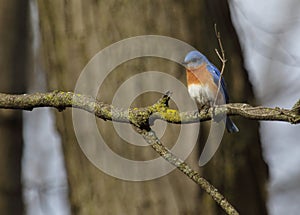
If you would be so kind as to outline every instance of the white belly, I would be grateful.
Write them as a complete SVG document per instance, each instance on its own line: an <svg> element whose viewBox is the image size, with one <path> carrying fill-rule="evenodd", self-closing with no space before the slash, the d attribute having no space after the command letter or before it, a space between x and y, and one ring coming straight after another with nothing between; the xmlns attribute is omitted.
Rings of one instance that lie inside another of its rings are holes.
<svg viewBox="0 0 300 215"><path fill-rule="evenodd" d="M207 105L212 106L214 101L214 96L215 96L213 92L209 89L207 85L201 86L193 84L188 86L188 91L190 95L198 104L202 106L203 105Z"/></svg>

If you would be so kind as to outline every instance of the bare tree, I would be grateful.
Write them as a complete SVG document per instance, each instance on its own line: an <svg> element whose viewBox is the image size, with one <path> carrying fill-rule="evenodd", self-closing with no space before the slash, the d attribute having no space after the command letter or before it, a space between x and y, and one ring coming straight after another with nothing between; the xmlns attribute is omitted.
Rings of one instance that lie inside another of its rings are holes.
<svg viewBox="0 0 300 215"><path fill-rule="evenodd" d="M237 37L231 22L227 3L216 1L193 1L187 2L161 1L132 1L126 2L114 0L110 1L38 1L42 41L43 57L47 73L49 89L54 90L73 91L76 81L82 70L92 56L100 50L113 43L128 37L147 34L156 34L169 36L189 42L204 53L218 65L219 60L214 50L218 45L214 35L214 23L218 25L223 37L223 42L228 61L224 76L227 81L232 101L255 103L247 74L243 66L243 59ZM58 129L62 136L64 153L70 189L69 195L73 214L117 214L121 213L130 214L196 214L202 211L212 214L220 213L219 209L209 196L201 192L197 185L184 178L179 171L174 171L168 175L152 181L142 182L131 182L118 180L101 172L92 165L84 155L77 143L72 122L71 112L67 110L56 115ZM202 174L217 187L242 214L265 214L265 192L264 187L267 176L267 168L262 158L258 132L258 124L254 121L249 122L241 119L236 121L242 131L234 136L226 135L218 152L212 161L201 170ZM107 77L106 82L102 85L98 96L103 102L111 103L114 94L121 83L132 76L146 70L161 70L166 71L185 83L185 78L182 67L168 62L150 58L137 61L131 61L119 67ZM100 131L111 143L110 147L115 151L130 159L146 159L157 155L150 147L141 153L139 147L129 146L114 132L112 125L108 122L98 121ZM145 106L153 104L158 98L158 94L147 94L141 96L134 101L133 106ZM178 131L177 125L168 125L168 130L166 134L167 145L172 145ZM197 164L198 154L196 150L187 160L193 168L198 169ZM229 114L237 114L237 110L244 111L243 105L236 109L229 106ZM86 142L89 143L92 137L86 135ZM205 138L201 135L199 139L201 144ZM290 113L279 109L279 113ZM207 120L212 112L207 112Z"/></svg>
<svg viewBox="0 0 300 215"><path fill-rule="evenodd" d="M28 15L27 9L28 3L26 0L21 2L12 0L14 1L0 1L0 33L1 37L0 56L0 89L2 92L13 93L25 93L26 78L28 37L27 21ZM22 114L20 111L2 110L0 112L0 153L1 161L0 170L1 174L0 181L1 186L0 190L0 208L1 214L22 214L23 208L21 178L21 161L23 145L22 130Z"/></svg>

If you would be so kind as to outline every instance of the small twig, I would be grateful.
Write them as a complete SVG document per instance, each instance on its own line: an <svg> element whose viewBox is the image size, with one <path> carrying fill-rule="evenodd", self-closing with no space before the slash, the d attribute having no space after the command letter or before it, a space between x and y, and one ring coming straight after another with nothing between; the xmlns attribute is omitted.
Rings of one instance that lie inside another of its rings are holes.
<svg viewBox="0 0 300 215"><path fill-rule="evenodd" d="M224 71L226 63L225 51L224 51L221 39L221 37L220 33L217 29L217 25L215 24L214 26L216 38L217 38L219 46L221 52L221 56L220 54L218 50L219 49L215 49L215 51L217 55L222 63L222 67L220 73L220 77L219 77L217 93L215 97L214 104L213 106L217 105L216 104L217 99L219 95L221 86L221 81Z"/></svg>
<svg viewBox="0 0 300 215"><path fill-rule="evenodd" d="M168 162L173 165L192 180L197 184L211 196L220 206L226 213L231 215L235 215L239 214L236 210L218 190L197 172L195 171L190 167L183 161L169 151L169 149L164 146L158 138L153 130L147 131L146 129L142 129L136 128L137 131L156 152Z"/></svg>

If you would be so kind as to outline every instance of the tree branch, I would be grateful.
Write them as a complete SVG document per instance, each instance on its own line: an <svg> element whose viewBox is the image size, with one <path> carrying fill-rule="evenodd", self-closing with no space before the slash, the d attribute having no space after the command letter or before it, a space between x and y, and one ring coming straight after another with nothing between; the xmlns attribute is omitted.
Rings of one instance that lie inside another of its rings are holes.
<svg viewBox="0 0 300 215"><path fill-rule="evenodd" d="M247 104L235 103L218 106L200 111L181 112L168 108L168 103L171 93L167 93L153 105L142 108L137 108L121 109L99 101L89 96L78 94L70 92L55 91L47 93L40 93L17 95L6 94L0 93L0 109L10 109L31 110L40 107L53 107L61 111L68 107L78 108L89 112L104 120L110 120L125 123L130 123L134 125L138 133L142 135L144 139L148 142L157 153L170 163L178 168L182 172L199 185L203 189L225 210L227 214L239 214L233 207L217 189L195 171L190 168L186 163L175 156L162 144L150 127L151 123L157 119L165 120L170 123L181 124L210 120L214 116L219 114L236 115L249 119L258 120L262 120L285 121L294 124L300 123L300 100L295 104L291 110L278 108L260 107L254 107Z"/></svg>
<svg viewBox="0 0 300 215"><path fill-rule="evenodd" d="M140 129L138 128L136 129L139 134L143 136L143 137L149 145L150 144L153 149L162 157L167 161L173 165L197 184L211 196L220 206L227 214L235 215L239 213L235 210L235 209L217 189L204 178L200 176L200 174L188 166L185 162L178 158L174 155L161 143L159 139L156 135L154 131L150 129L148 132L146 129Z"/></svg>
<svg viewBox="0 0 300 215"><path fill-rule="evenodd" d="M224 114L235 116L240 116L247 119L256 120L279 121L284 121L293 124L299 124L300 122L299 105L300 101L297 102L291 110L276 107L274 108L258 106L254 107L248 104L238 103L233 103L222 105L207 109L184 112L179 112L176 110L168 108L167 103L171 95L167 94L154 105L142 108L136 108L122 109L99 101L89 96L79 94L75 94L71 92L54 91L47 93L40 93L16 95L6 94L0 93L0 109L14 109L31 110L40 107L53 107L61 111L68 107L78 108L89 112L104 120L112 120L117 122L130 123L140 127L148 124L151 116L151 120L160 119L170 123L183 124L195 123L195 122L211 120L213 115Z"/></svg>

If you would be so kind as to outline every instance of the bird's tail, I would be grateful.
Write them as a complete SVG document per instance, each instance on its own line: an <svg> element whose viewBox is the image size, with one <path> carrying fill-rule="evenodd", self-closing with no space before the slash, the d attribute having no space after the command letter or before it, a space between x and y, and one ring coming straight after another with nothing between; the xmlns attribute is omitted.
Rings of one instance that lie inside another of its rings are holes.
<svg viewBox="0 0 300 215"><path fill-rule="evenodd" d="M239 132L239 129L237 127L228 116L226 119L226 127L228 132L230 133L234 133Z"/></svg>

